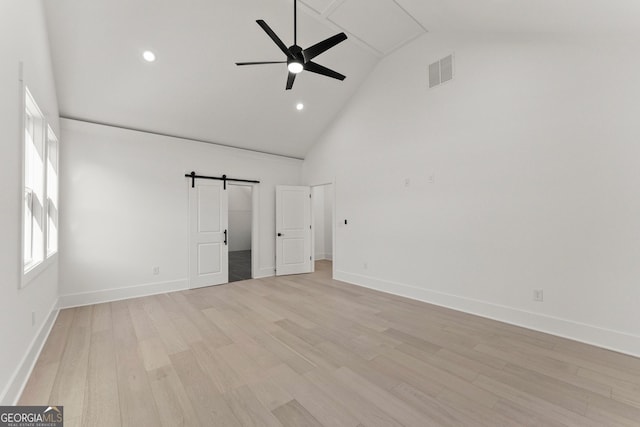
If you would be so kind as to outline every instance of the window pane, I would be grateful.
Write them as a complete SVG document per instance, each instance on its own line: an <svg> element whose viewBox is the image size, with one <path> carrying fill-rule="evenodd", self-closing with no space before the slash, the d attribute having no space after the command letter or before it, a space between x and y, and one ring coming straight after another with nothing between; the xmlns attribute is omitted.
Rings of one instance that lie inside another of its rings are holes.
<svg viewBox="0 0 640 427"><path fill-rule="evenodd" d="M47 256L55 253L58 249L58 150L59 144L55 135L50 127L48 128L47 153L47 220Z"/></svg>
<svg viewBox="0 0 640 427"><path fill-rule="evenodd" d="M33 247L32 240L33 218L32 211L32 192L30 188L25 188L24 197L24 212L25 212L23 221L24 225L24 264L27 265L31 263L33 256L32 251Z"/></svg>

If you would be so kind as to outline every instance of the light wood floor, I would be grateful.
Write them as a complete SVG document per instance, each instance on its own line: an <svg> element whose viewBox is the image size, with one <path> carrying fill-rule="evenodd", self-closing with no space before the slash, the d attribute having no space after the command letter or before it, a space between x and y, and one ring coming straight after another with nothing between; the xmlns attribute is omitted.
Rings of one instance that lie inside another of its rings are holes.
<svg viewBox="0 0 640 427"><path fill-rule="evenodd" d="M23 394L20 404L64 404L66 426L177 426L182 425L223 426L446 426L451 425L640 426L640 359L438 307L330 280L330 263L321 261L315 274L238 282L234 284L72 309L62 310Z"/></svg>

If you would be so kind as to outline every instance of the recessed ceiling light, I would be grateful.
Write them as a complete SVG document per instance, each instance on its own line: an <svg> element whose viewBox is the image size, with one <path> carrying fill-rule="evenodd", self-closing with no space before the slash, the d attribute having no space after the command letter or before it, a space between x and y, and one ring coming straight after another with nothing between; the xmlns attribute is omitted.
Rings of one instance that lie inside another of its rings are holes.
<svg viewBox="0 0 640 427"><path fill-rule="evenodd" d="M299 111L300 111L304 109L304 105L303 103L299 103L296 105L296 109Z"/></svg>
<svg viewBox="0 0 640 427"><path fill-rule="evenodd" d="M152 51L146 50L148 51L144 51L142 57L143 55L144 60L148 62L153 62L156 60L156 56Z"/></svg>

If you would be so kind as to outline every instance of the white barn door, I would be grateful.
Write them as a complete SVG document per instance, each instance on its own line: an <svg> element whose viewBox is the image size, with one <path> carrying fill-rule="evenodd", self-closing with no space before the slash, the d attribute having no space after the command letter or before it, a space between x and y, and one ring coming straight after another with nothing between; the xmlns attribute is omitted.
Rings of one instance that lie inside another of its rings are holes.
<svg viewBox="0 0 640 427"><path fill-rule="evenodd" d="M228 283L228 241L227 237L228 221L228 192L224 190L222 181L196 180L194 187L189 189L189 276L190 288L196 288L213 285Z"/></svg>
<svg viewBox="0 0 640 427"><path fill-rule="evenodd" d="M306 186L276 186L276 276L284 275L307 273L312 272L311 253L311 188Z"/></svg>

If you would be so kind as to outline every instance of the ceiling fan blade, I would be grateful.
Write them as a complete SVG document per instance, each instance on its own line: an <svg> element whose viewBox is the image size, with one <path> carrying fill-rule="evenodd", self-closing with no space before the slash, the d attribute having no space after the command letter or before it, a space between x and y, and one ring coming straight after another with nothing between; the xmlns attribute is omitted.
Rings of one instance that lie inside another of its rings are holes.
<svg viewBox="0 0 640 427"><path fill-rule="evenodd" d="M307 62L304 66L304 70L330 77L336 79L343 81L347 77L337 72L318 64L314 62Z"/></svg>
<svg viewBox="0 0 640 427"><path fill-rule="evenodd" d="M309 61L319 55L338 44L347 39L347 35L344 33L339 33L320 42L304 50L303 53L305 61Z"/></svg>
<svg viewBox="0 0 640 427"><path fill-rule="evenodd" d="M261 62L236 62L237 67L238 66L253 65L274 64L278 64L287 63L287 61L263 61Z"/></svg>
<svg viewBox="0 0 640 427"><path fill-rule="evenodd" d="M289 72L287 81L286 90L288 90L292 89L296 76L296 74Z"/></svg>
<svg viewBox="0 0 640 427"><path fill-rule="evenodd" d="M263 29L276 44L288 58L293 59L293 56L287 47L282 41L268 25L264 20L257 20L258 25Z"/></svg>

